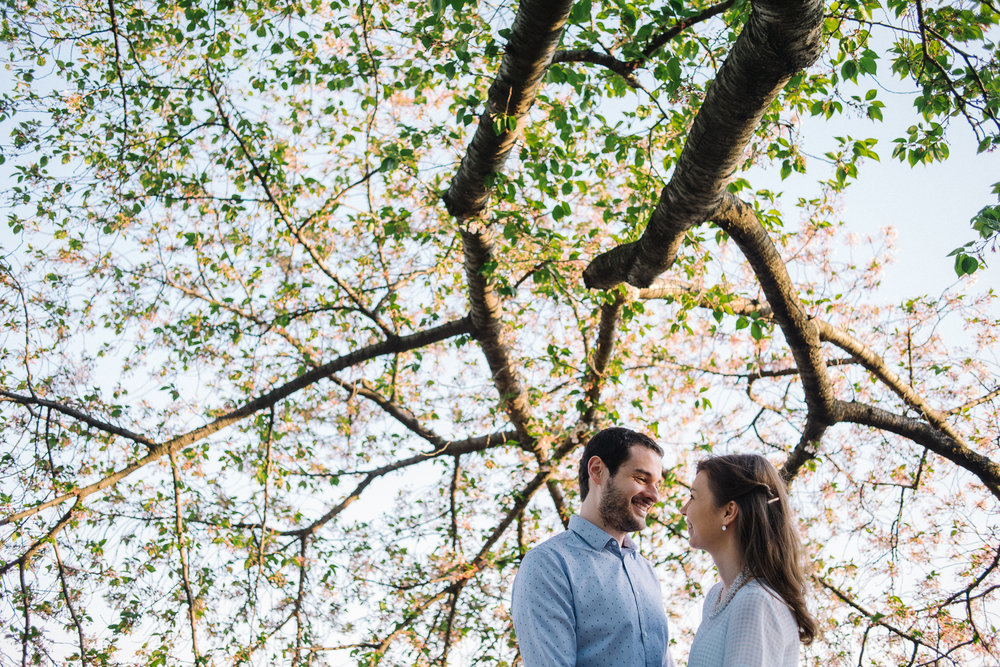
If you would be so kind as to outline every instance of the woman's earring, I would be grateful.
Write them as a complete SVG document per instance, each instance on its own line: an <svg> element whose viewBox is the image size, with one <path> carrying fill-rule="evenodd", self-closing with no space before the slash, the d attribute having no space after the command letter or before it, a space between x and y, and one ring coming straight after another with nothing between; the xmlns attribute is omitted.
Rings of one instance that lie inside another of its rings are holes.
<svg viewBox="0 0 1000 667"><path fill-rule="evenodd" d="M726 524L723 524L722 527L722 531L726 531L727 527Z"/></svg>

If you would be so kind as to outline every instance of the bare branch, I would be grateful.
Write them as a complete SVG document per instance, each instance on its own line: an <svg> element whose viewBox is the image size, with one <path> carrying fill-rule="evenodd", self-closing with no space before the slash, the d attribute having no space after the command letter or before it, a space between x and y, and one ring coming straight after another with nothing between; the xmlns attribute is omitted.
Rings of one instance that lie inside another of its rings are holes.
<svg viewBox="0 0 1000 667"><path fill-rule="evenodd" d="M28 406L35 405L47 408L56 412L63 414L105 433L122 437L137 443L145 445L152 450L157 444L148 437L129 430L95 418L79 410L58 402L35 396L26 396L0 389L0 396L12 402Z"/></svg>
<svg viewBox="0 0 1000 667"><path fill-rule="evenodd" d="M850 403L838 401L842 421L864 425L888 431L907 438L948 459L978 477L994 496L1000 499L1000 465L952 438L946 433L922 421L889 412L876 407L855 402Z"/></svg>
<svg viewBox="0 0 1000 667"><path fill-rule="evenodd" d="M196 613L195 598L193 594L190 579L187 548L182 515L180 492L182 487L175 453L172 449L169 453L173 484L175 521L174 527L181 568L181 579L187 605L187 613L191 635L192 649L196 665L201 661L196 628Z"/></svg>
<svg viewBox="0 0 1000 667"><path fill-rule="evenodd" d="M203 426L152 447L147 455L99 481L19 512L0 519L0 526L32 515L73 498L80 500L109 487L171 451L177 451L257 412L275 405L285 398L343 369L386 354L397 353L426 346L459 335L472 333L471 321L467 316L427 330L377 343L361 348L313 369Z"/></svg>
<svg viewBox="0 0 1000 667"><path fill-rule="evenodd" d="M910 407L916 410L926 418L929 423L953 440L964 447L963 439L946 420L946 416L931 406L914 388L895 373L882 358L860 341L846 332L826 322L816 320L821 339L832 343L853 357L878 378Z"/></svg>
<svg viewBox="0 0 1000 667"><path fill-rule="evenodd" d="M65 568L59 551L58 540L53 539L52 544L59 575L61 591L71 617L74 627L76 631L79 645L81 667L86 667L87 664L85 640L81 623L74 606L65 573Z"/></svg>

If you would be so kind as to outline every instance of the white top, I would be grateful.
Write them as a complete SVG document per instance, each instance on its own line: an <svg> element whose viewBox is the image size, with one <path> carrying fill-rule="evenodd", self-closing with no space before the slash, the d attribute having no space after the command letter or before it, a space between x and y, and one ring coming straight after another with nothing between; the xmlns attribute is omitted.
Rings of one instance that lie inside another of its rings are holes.
<svg viewBox="0 0 1000 667"><path fill-rule="evenodd" d="M724 585L719 581L709 592L704 603L702 620L693 642L687 667L797 667L799 647L798 628L791 610L777 594L753 579L739 589L727 606L713 619L710 614Z"/></svg>

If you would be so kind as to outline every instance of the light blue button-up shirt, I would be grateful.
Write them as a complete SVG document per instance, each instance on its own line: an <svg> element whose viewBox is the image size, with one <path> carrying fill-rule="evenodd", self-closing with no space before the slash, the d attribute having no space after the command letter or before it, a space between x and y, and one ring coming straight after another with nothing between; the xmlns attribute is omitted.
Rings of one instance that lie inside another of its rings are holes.
<svg viewBox="0 0 1000 667"><path fill-rule="evenodd" d="M521 564L513 585L512 612L515 631L525 667L575 666L580 667L673 667L668 651L668 629L658 582L651 566L637 551L634 543L626 536L623 549L614 538L587 520L573 515L567 531L551 538L527 553Z"/></svg>

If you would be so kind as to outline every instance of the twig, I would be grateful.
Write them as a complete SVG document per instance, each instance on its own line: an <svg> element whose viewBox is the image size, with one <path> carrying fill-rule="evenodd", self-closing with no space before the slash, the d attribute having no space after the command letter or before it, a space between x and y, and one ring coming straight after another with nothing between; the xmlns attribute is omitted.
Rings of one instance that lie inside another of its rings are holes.
<svg viewBox="0 0 1000 667"><path fill-rule="evenodd" d="M122 130L122 137L121 154L124 155L126 143L129 134L128 123L128 113L126 89L122 73L120 48L118 43L119 37L119 29L118 27L114 0L108 0L112 37L115 53L115 67L118 80L121 88L122 106L123 113L122 120L123 125Z"/></svg>
<svg viewBox="0 0 1000 667"><path fill-rule="evenodd" d="M81 624L73 605L68 585L65 574L65 568L60 554L57 540L53 539L53 550L59 574L61 590L62 593L77 633L80 650L80 661L82 667L86 667L87 664L85 642L84 636Z"/></svg>
<svg viewBox="0 0 1000 667"><path fill-rule="evenodd" d="M189 567L182 515L180 494L181 484L175 451L171 450L169 456L172 475L174 498L175 524L175 531L181 568L182 585L184 590L187 604L187 614L191 633L192 649L196 665L200 664L201 656L198 645L196 626L196 611L195 600L191 587L189 572Z"/></svg>

